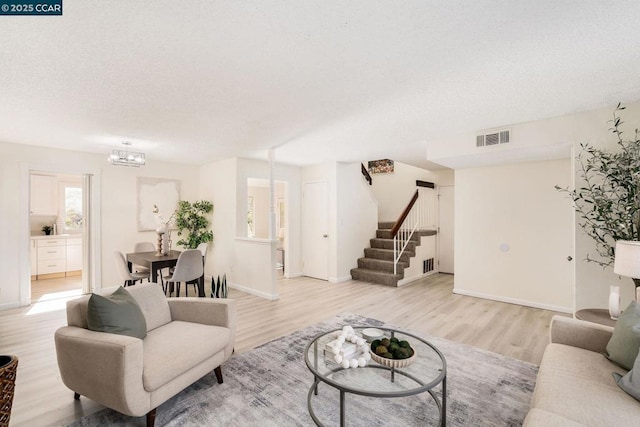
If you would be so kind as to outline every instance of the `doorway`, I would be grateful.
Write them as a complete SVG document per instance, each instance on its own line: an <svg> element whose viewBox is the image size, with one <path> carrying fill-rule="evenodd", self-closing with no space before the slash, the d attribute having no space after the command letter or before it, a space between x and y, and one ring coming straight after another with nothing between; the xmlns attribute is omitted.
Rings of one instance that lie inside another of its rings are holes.
<svg viewBox="0 0 640 427"><path fill-rule="evenodd" d="M247 227L247 237L251 239L264 240L272 238L277 241L276 252L276 263L275 268L279 277L285 277L288 273L287 267L288 237L288 222L287 217L288 201L288 182L278 180L274 181L273 195L274 201L270 200L271 194L270 181L265 179L247 178L247 213L246 217ZM273 236L269 236L271 206L273 206L275 215Z"/></svg>
<svg viewBox="0 0 640 427"><path fill-rule="evenodd" d="M328 280L328 251L329 247L328 230L328 185L326 181L305 183L303 189L302 236L303 275L323 280Z"/></svg>
<svg viewBox="0 0 640 427"><path fill-rule="evenodd" d="M82 279L83 264L82 259L83 223L83 175L55 173L39 171L31 171L29 177L29 220L30 242L30 286L31 303L71 296L79 295L83 292Z"/></svg>
<svg viewBox="0 0 640 427"><path fill-rule="evenodd" d="M21 255L20 266L20 306L27 306L40 300L60 298L87 293L99 289L97 278L101 276L100 259L101 255L99 234L100 222L100 170L93 171L82 168L64 168L23 163L21 167L20 176L21 197L20 202L20 237L19 248ZM45 225L52 234L55 225L56 234L45 235ZM38 255L42 251L40 259L43 267L39 269ZM32 191L32 179L36 183ZM32 288L32 278L35 285L41 285Z"/></svg>

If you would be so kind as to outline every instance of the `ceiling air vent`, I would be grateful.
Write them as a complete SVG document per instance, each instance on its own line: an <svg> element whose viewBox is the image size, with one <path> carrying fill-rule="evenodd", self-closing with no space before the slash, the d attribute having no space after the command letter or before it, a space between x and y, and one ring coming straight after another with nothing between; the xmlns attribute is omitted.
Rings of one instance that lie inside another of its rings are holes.
<svg viewBox="0 0 640 427"><path fill-rule="evenodd" d="M510 130L501 130L498 131L480 135L477 135L476 140L476 146L479 147L496 145L500 144L509 143L510 139Z"/></svg>

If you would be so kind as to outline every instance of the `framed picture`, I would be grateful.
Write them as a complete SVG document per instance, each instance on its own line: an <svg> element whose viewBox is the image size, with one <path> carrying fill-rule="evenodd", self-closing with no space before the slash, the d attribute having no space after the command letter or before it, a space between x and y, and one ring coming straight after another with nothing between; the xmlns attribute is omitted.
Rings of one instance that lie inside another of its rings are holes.
<svg viewBox="0 0 640 427"><path fill-rule="evenodd" d="M394 161L389 159L382 159L380 160L368 161L368 169L370 174L374 174L393 173L394 171Z"/></svg>
<svg viewBox="0 0 640 427"><path fill-rule="evenodd" d="M137 179L137 213L138 231L148 231L155 230L158 225L156 218L153 212L155 204L158 208L159 214L166 222L177 208L180 197L180 181L170 179L139 177Z"/></svg>

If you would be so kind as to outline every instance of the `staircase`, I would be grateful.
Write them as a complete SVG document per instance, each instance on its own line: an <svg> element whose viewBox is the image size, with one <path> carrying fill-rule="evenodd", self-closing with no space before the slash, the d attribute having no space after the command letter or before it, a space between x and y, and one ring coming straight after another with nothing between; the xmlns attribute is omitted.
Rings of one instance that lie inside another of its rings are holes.
<svg viewBox="0 0 640 427"><path fill-rule="evenodd" d="M376 238L370 240L371 248L364 249L365 257L358 259L358 268L352 269L351 272L352 279L368 282L397 287L398 281L404 278L404 269L408 267L410 263L410 259L415 256L415 250L416 246L420 245L420 233L414 233L399 261L396 270L397 274L394 274L394 245L391 230L395 223L393 222L380 222L376 234Z"/></svg>

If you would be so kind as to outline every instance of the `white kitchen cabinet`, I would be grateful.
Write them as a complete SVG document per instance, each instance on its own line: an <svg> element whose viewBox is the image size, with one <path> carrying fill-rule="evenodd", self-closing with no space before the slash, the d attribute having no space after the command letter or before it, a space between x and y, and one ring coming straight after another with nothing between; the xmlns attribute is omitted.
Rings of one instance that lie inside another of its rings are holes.
<svg viewBox="0 0 640 427"><path fill-rule="evenodd" d="M44 275L59 273L65 274L66 268L66 238L58 238L52 237L37 241L37 273L39 280L43 274Z"/></svg>
<svg viewBox="0 0 640 427"><path fill-rule="evenodd" d="M67 238L66 247L66 269L67 273L71 272L82 271L82 238L77 238Z"/></svg>
<svg viewBox="0 0 640 427"><path fill-rule="evenodd" d="M57 215L57 189L55 177L42 175L30 175L30 213L34 215Z"/></svg>

